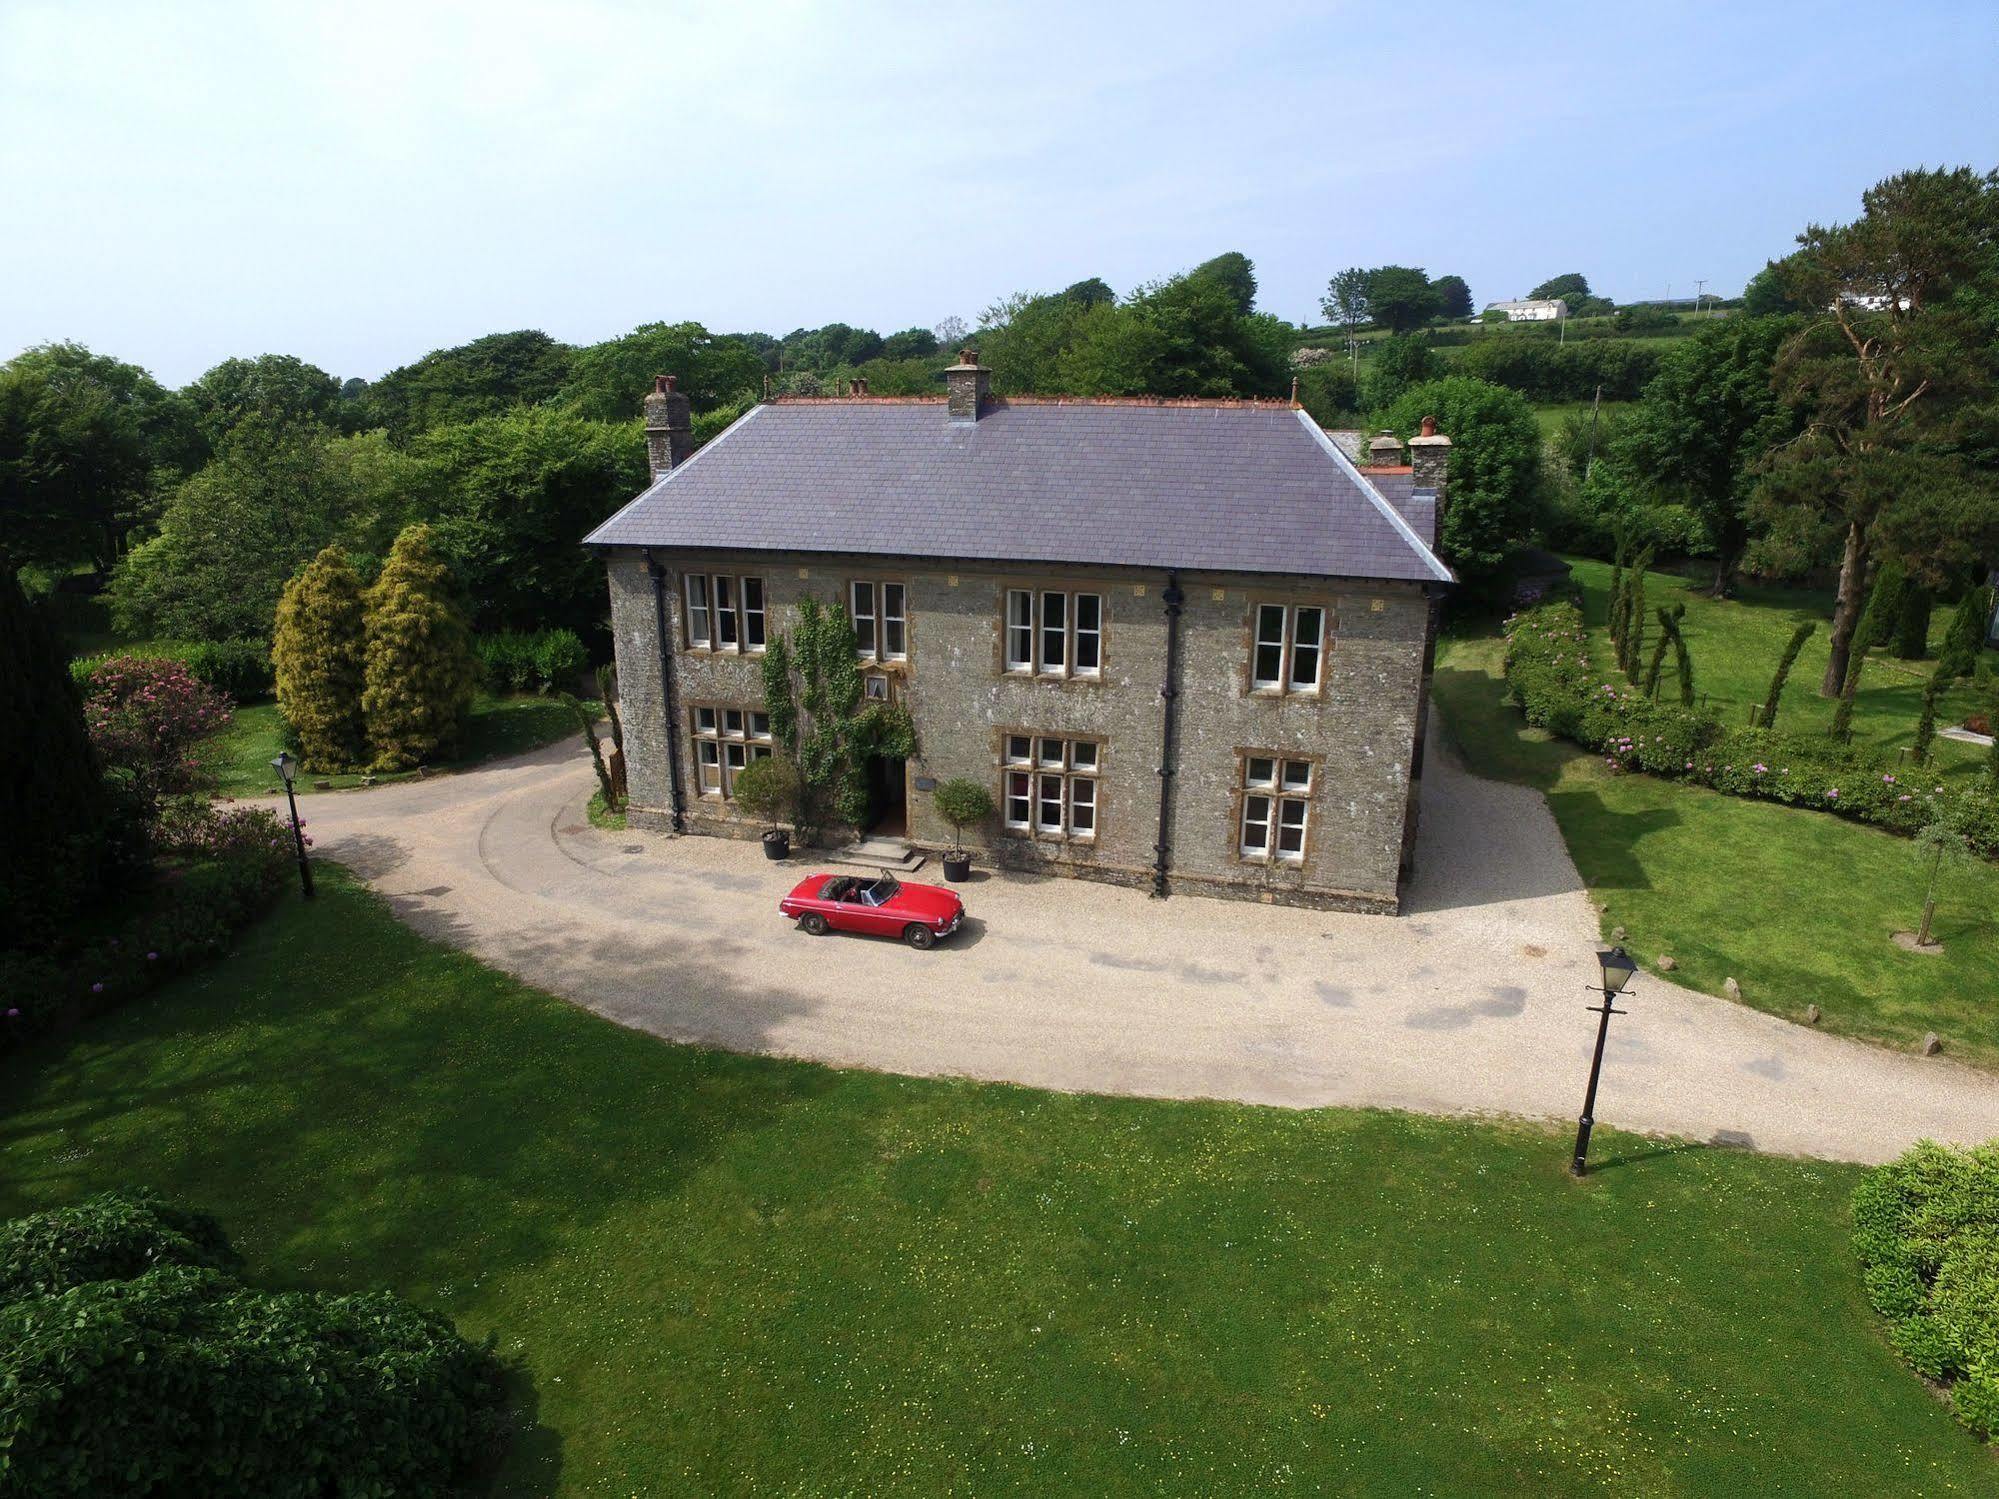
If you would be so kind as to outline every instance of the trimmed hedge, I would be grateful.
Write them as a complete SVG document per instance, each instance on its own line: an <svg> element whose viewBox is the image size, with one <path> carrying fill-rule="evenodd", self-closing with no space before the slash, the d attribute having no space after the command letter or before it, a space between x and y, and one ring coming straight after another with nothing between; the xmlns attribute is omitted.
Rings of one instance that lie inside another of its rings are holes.
<svg viewBox="0 0 1999 1499"><path fill-rule="evenodd" d="M543 694L568 687L588 666L588 655L580 639L569 629L554 629L531 632L496 632L475 637L474 648L490 686L516 692L532 691Z"/></svg>
<svg viewBox="0 0 1999 1499"><path fill-rule="evenodd" d="M121 929L85 944L35 952L0 952L0 1055L64 1021L118 1006L224 951L235 932L268 909L289 881L295 854L291 830L269 810L250 808L217 811L199 803L171 807L156 836L160 850L169 857L169 869L156 899Z"/></svg>
<svg viewBox="0 0 1999 1499"><path fill-rule="evenodd" d="M1519 613L1508 619L1505 673L1511 695L1531 723L1601 754L1610 768L1693 782L1728 794L1823 810L1908 835L1925 826L1939 809L1982 856L1999 856L1999 796L1984 788L1948 792L1919 767L1897 771L1881 757L1823 734L1795 734L1776 729L1727 727L1712 711L1652 701L1611 667L1592 660L1589 634L1575 605L1564 600Z"/></svg>
<svg viewBox="0 0 1999 1499"><path fill-rule="evenodd" d="M0 1304L32 1295L56 1295L91 1281L134 1278L163 1265L234 1271L241 1263L217 1222L207 1214L175 1209L149 1190L102 1192L73 1206L47 1211L0 1225Z"/></svg>
<svg viewBox="0 0 1999 1499"><path fill-rule="evenodd" d="M449 1492L493 1454L502 1435L499 1367L490 1347L470 1344L447 1322L389 1294L273 1293L246 1287L219 1267L172 1262L188 1253L188 1237L176 1224L214 1225L199 1214L178 1213L145 1196L104 1195L82 1206L18 1221L7 1228L8 1241L38 1244L60 1237L80 1212L114 1226L103 1238L105 1276L0 1301L0 1493L47 1495L371 1496ZM233 1264L234 1254L217 1230L213 1252ZM120 1273L121 1266L149 1262L138 1274Z"/></svg>
<svg viewBox="0 0 1999 1499"><path fill-rule="evenodd" d="M106 661L119 656L180 661L199 680L232 696L238 703L269 697L274 689L274 672L268 643L259 639L233 639L218 641L148 641L139 645L71 660L70 673L81 689L88 691L92 672Z"/></svg>
<svg viewBox="0 0 1999 1499"><path fill-rule="evenodd" d="M1966 1426L1987 1439L1999 1433L1999 1141L1963 1151L1924 1140L1893 1163L1871 1170L1853 1193L1853 1242L1869 1301L1891 1325L1891 1341L1908 1364L1924 1377L1949 1388L1954 1412Z"/></svg>

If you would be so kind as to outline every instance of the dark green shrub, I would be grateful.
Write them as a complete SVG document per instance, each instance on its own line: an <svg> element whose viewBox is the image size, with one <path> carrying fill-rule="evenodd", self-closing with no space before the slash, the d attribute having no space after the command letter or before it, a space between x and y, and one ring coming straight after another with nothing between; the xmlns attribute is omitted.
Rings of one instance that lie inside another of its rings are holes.
<svg viewBox="0 0 1999 1499"><path fill-rule="evenodd" d="M1933 597L1928 590L1912 582L1904 591L1901 607L1893 628L1893 647L1896 657L1905 660L1922 660L1928 653L1927 641L1933 606Z"/></svg>
<svg viewBox="0 0 1999 1499"><path fill-rule="evenodd" d="M733 794L740 808L751 817L777 830L782 824L796 824L803 785L797 764L786 754L774 754L753 761L735 777Z"/></svg>
<svg viewBox="0 0 1999 1499"><path fill-rule="evenodd" d="M953 828L954 842L962 846L964 828L981 823L992 816L995 808L990 794L981 783L965 778L952 778L944 781L934 789L933 796L938 812Z"/></svg>
<svg viewBox="0 0 1999 1499"><path fill-rule="evenodd" d="M548 693L564 688L584 672L589 657L580 639L567 628L532 632L495 632L475 637L474 648L490 686L500 691Z"/></svg>
<svg viewBox="0 0 1999 1499"><path fill-rule="evenodd" d="M167 1265L128 1280L101 1280L0 1305L0 1489L33 1495L367 1496L448 1492L498 1444L499 1375L490 1350L468 1344L445 1322L386 1293L345 1296L254 1291L213 1270Z"/></svg>
<svg viewBox="0 0 1999 1499"><path fill-rule="evenodd" d="M234 1271L241 1263L216 1221L206 1214L173 1208L147 1189L132 1189L99 1193L75 1205L38 1213L0 1225L0 1303L27 1296L57 1294L91 1281L131 1279L160 1266L171 1265Z"/></svg>
<svg viewBox="0 0 1999 1499"><path fill-rule="evenodd" d="M1980 587L1969 590L1954 611L1938 658L1937 675L1948 680L1973 674L1983 647L1993 608L1993 594L1990 588Z"/></svg>
<svg viewBox="0 0 1999 1499"><path fill-rule="evenodd" d="M1891 1324L1891 1342L1917 1372L1949 1387L1958 1419L1983 1437L1999 1433L1999 1142L1963 1151L1925 1140L1893 1163L1871 1170L1854 1192L1852 1241L1870 1302Z"/></svg>
<svg viewBox="0 0 1999 1499"><path fill-rule="evenodd" d="M198 680L242 702L271 696L275 679L269 644L261 639L245 638L216 641L149 640L134 651L102 653L69 661L69 672L79 688L88 691L93 670L119 654L137 654L146 658L179 661Z"/></svg>

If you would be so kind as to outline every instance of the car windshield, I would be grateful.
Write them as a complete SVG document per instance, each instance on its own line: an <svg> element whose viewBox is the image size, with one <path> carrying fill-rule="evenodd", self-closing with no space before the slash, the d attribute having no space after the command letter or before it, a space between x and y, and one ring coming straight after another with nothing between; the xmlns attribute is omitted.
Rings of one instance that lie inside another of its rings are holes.
<svg viewBox="0 0 1999 1499"><path fill-rule="evenodd" d="M859 892L862 902L871 906L880 906L886 904L898 893L899 887L893 877L883 876Z"/></svg>

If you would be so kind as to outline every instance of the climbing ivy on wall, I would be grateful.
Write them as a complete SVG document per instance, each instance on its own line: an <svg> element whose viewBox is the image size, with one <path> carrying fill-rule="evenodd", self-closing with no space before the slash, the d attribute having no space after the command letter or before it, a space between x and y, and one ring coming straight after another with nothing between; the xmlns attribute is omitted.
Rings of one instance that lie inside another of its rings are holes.
<svg viewBox="0 0 1999 1499"><path fill-rule="evenodd" d="M764 704L775 744L797 761L803 786L800 826L815 835L830 819L858 829L867 817L869 759L877 757L907 758L917 752L913 720L904 708L865 700L854 628L844 608L807 597L799 600L797 626L789 635L779 633L767 644L763 666Z"/></svg>

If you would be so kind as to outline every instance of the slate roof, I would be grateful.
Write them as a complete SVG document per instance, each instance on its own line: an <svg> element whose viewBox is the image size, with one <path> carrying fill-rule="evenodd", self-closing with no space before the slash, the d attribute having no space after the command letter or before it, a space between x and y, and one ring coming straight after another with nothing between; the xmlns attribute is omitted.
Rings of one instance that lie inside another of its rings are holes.
<svg viewBox="0 0 1999 1499"><path fill-rule="evenodd" d="M588 536L591 546L765 550L1443 581L1452 576L1398 512L1301 411L1282 406L991 401L976 422L953 422L937 401L830 401L761 404Z"/></svg>

